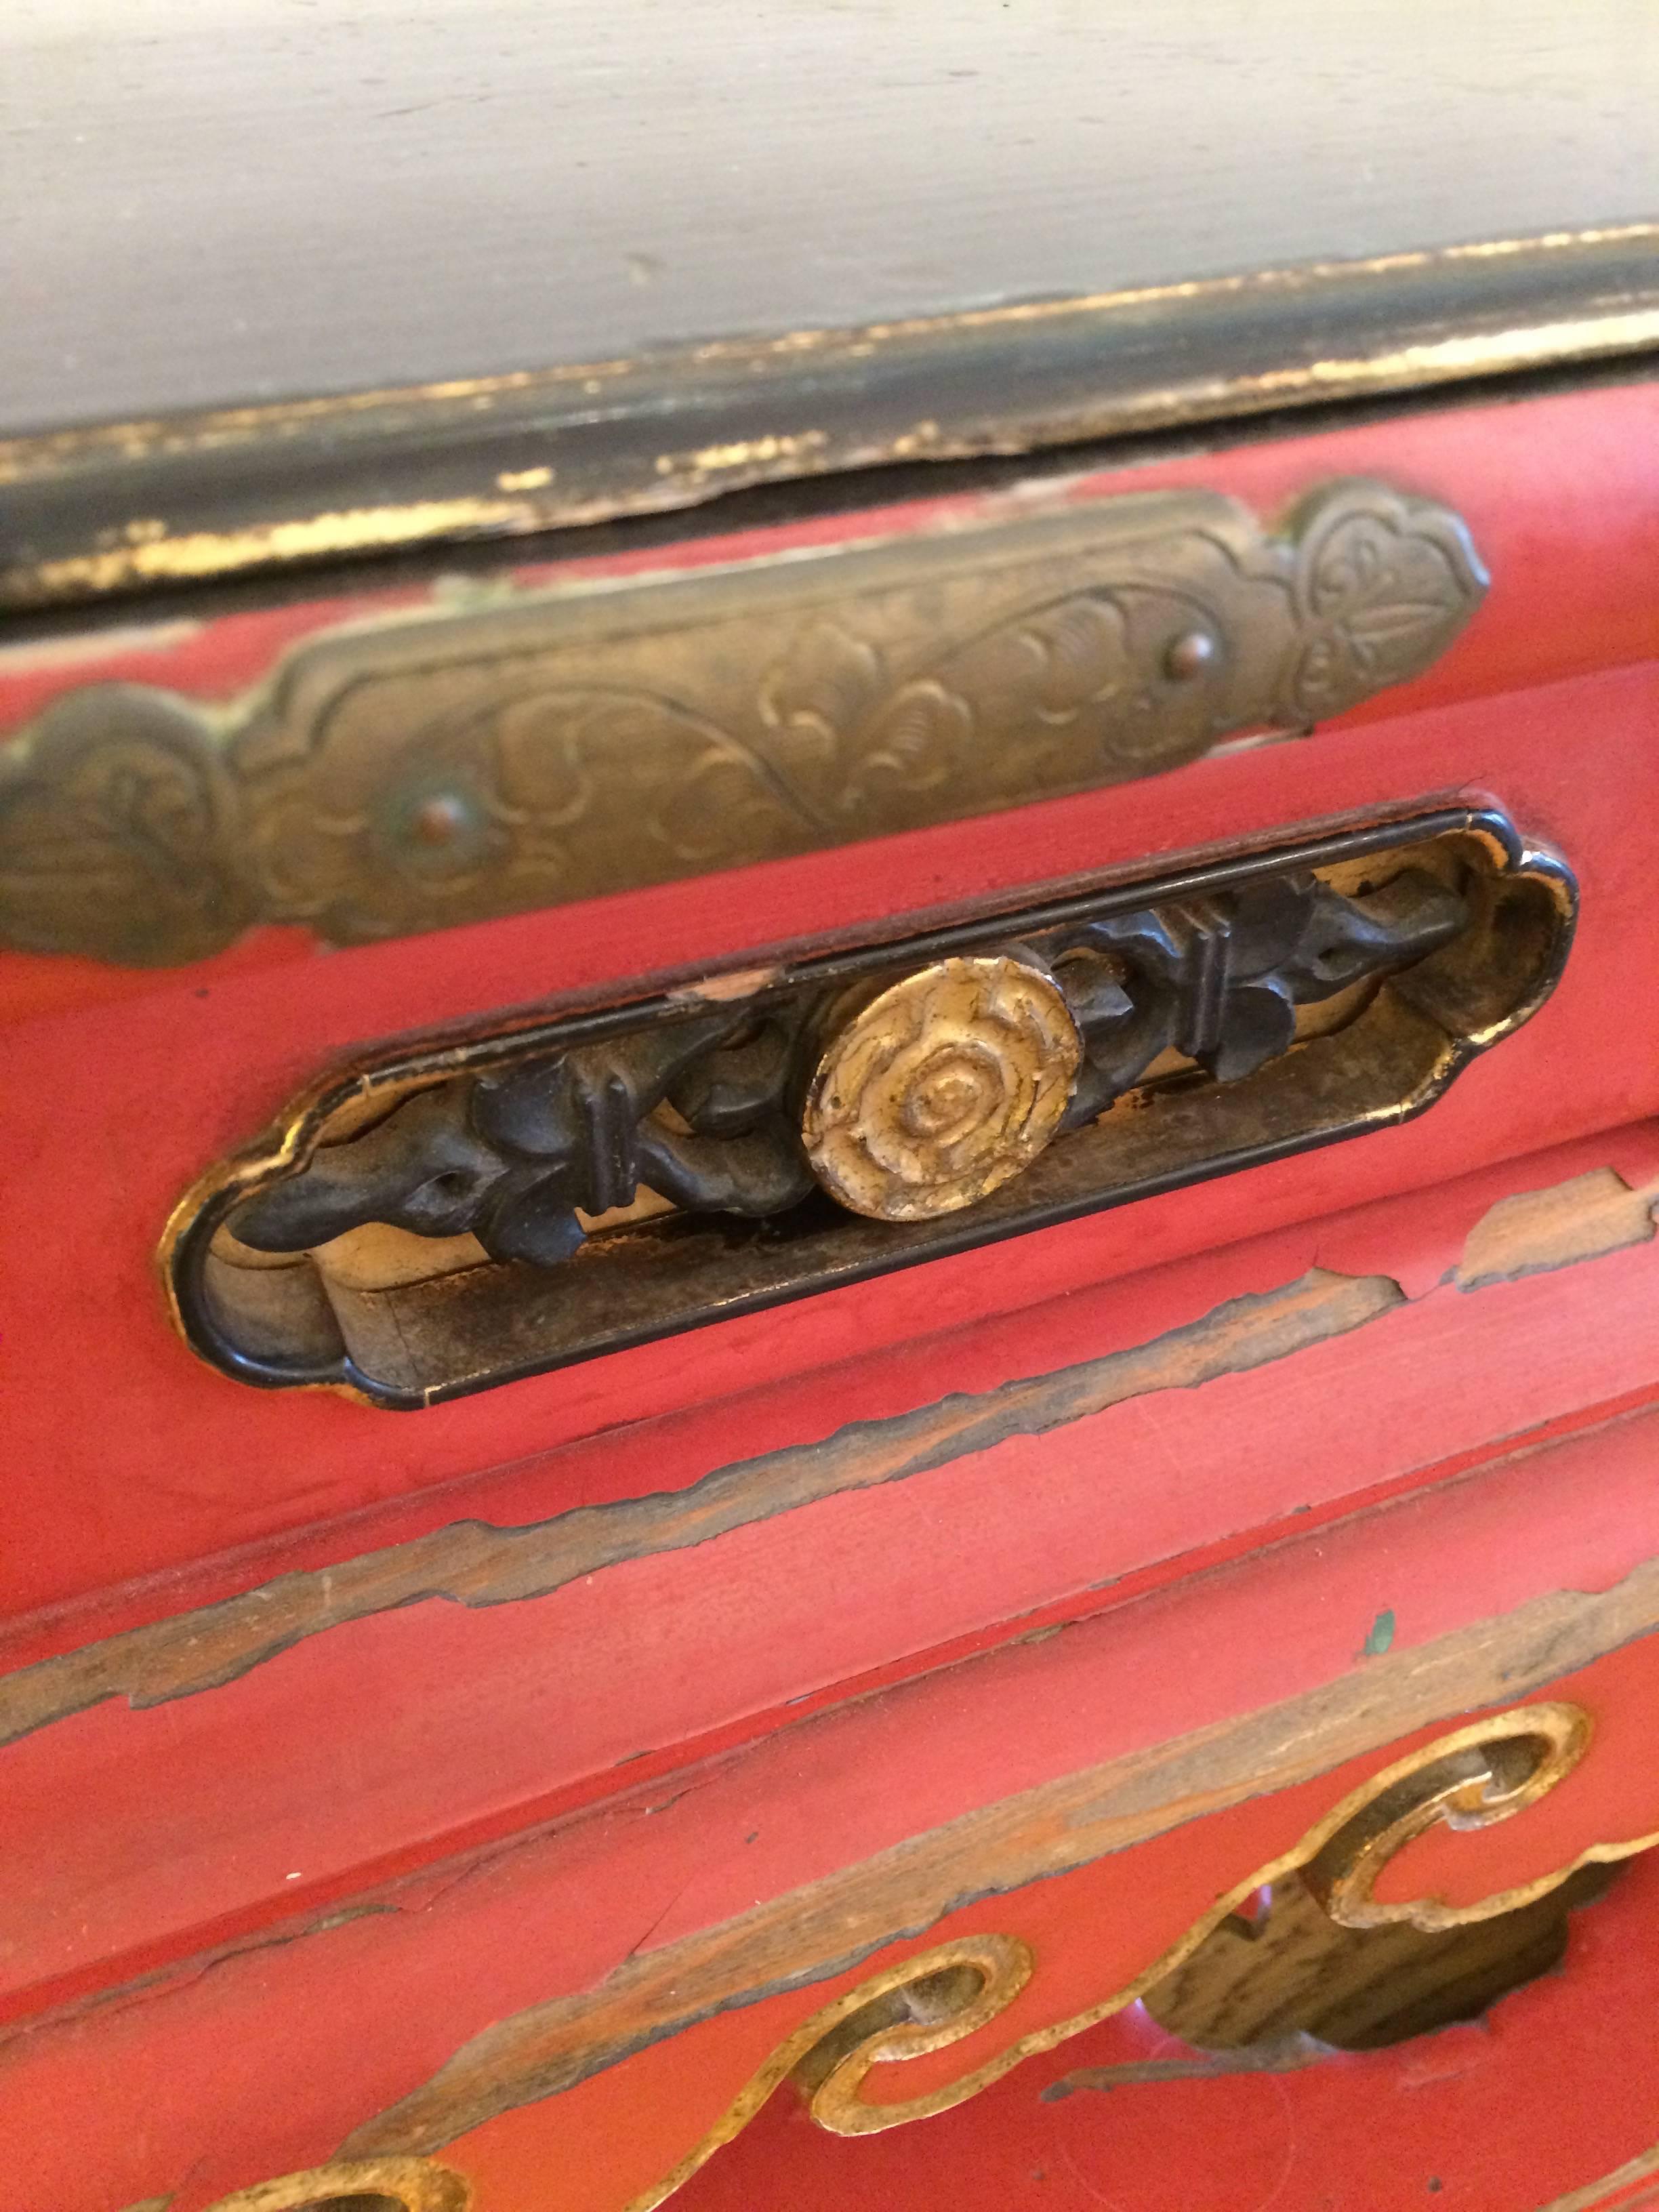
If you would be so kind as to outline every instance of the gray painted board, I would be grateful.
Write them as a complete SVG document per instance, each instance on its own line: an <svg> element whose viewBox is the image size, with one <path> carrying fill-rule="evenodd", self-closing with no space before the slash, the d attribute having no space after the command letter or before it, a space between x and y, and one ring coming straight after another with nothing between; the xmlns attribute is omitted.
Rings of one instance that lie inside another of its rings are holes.
<svg viewBox="0 0 1659 2212"><path fill-rule="evenodd" d="M0 0L0 431L599 359L714 334L775 332L1629 219L1659 215L1659 7L1646 0Z"/></svg>

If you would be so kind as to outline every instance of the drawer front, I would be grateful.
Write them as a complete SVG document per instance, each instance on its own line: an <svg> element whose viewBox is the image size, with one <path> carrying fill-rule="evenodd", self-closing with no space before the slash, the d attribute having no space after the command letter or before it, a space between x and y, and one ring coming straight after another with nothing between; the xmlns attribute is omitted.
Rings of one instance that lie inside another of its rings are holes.
<svg viewBox="0 0 1659 2212"><path fill-rule="evenodd" d="M971 2166L994 2117L1109 2189L1120 2160L1144 2166L1150 2202L1170 2201L1235 2146L1216 2201L1243 2205L1306 2112L1310 2142L1370 2112L1411 2112L1389 2168L1342 2169L1338 2202L1413 2204L1433 2178L1559 2196L1641 2154L1659 2130L1659 2082L1633 2051L1616 2100L1584 2094L1645 1972L1659 1804L1649 1749L1656 1656L1650 1415L1638 1415L1248 1558L1200 1578L782 1729L753 1748L419 1875L360 1891L349 1906L142 1979L123 2003L69 2008L11 2043L4 2063L21 2202L219 2203L245 2212L380 2193L401 2204L617 2211L654 2204L679 2183L693 2205L902 2187L922 2204L989 2185ZM1364 2014L1366 1945L1388 1947L1396 1990L1412 1932L1469 1942L1459 1973L1491 2009L1489 2027L1425 2029L1348 2059L1333 1988L1343 1979ZM1228 1947L1270 1940L1275 1911L1328 1963L1256 2021ZM1494 2112L1554 2073L1559 2097L1492 2136ZM1253 2065L1256 2094L1216 2100L1206 2086ZM1632 1863L1603 1897L1584 1871ZM1087 2202L1074 2177L1048 2201Z"/></svg>
<svg viewBox="0 0 1659 2212"><path fill-rule="evenodd" d="M840 490L723 532L658 522L546 545L26 615L0 646L0 1152L37 1200L6 1218L7 1543L0 1550L0 1848L12 1878L0 1943L6 2212L645 2212L652 2205L1143 2202L1248 2207L1358 2135L1336 2203L1576 2203L1659 2140L1659 2080L1610 2040L1642 1987L1658 1816L1650 1735L1659 1031L1647 1018L1658 653L1653 386L1613 381L1078 468L1000 462L905 502ZM1383 2007L1388 1978L1484 1990L1491 2017L1328 2055L1336 2023ZM1279 1949L1313 2008L1237 1965ZM1443 1972L1410 1944L1468 1937Z"/></svg>
<svg viewBox="0 0 1659 2212"><path fill-rule="evenodd" d="M490 591L582 610L598 596L620 622L640 574L778 571L798 596L799 564L878 535L897 562L1044 514L1066 532L1079 512L1198 486L1247 502L1262 546L1296 499L1364 477L1462 525L1493 581L1430 667L1291 742L1218 745L1188 765L957 821L938 818L985 796L927 787L890 819L854 811L842 826L891 834L557 906L534 872L488 894L431 867L418 835L393 877L416 901L336 925L316 901L239 907L228 890L195 938L167 889L217 881L186 832L214 823L169 784L147 785L118 731L80 747L79 718L119 683L187 702L194 744L258 739L260 775L287 775L316 690L337 696L342 653L399 653L445 625L459 586L433 581L271 608L204 612L13 644L3 658L14 763L48 762L10 780L9 940L68 944L89 915L149 913L166 939L137 951L204 953L187 966L131 967L70 951L9 952L5 1149L53 1193L51 1237L26 1238L27 1283L9 1335L19 1464L5 1602L14 1616L402 1498L416 1521L443 1517L434 1487L607 1428L672 1414L943 1325L1007 1310L1135 1267L1446 1178L1633 1119L1653 1105L1656 1060L1644 1028L1616 1017L1643 1000L1646 731L1654 713L1651 609L1641 592L1607 593L1597 577L1652 570L1652 518L1631 460L1651 439L1651 388L1636 386L1373 424L1085 478L981 494L510 571ZM305 1087L358 1066L581 1008L853 946L1025 911L1082 885L1164 877L1193 854L1238 853L1444 805L1498 808L1525 845L1559 855L1583 888L1583 911L1567 978L1542 1012L1417 1121L1338 1153L1276 1162L1018 1242L814 1298L809 1313L748 1314L684 1346L619 1351L575 1377L545 1376L422 1415L405 1434L369 1434L362 1409L319 1392L261 1398L223 1382L184 1349L155 1286L156 1255L176 1207L217 1162L244 1157ZM441 717L364 770L444 815L443 770L471 775ZM831 667L789 708L804 754L860 703ZM89 1358L110 1396L145 1407L143 1426L112 1455L100 1410L74 1379ZM1358 611L1379 624L1373 660L1398 672L1391 603L1380 583ZM331 860L364 897L387 874L368 829L364 861ZM374 795L342 789L300 816L344 824ZM281 881L283 810L276 806L257 848ZM317 932L380 937L326 951ZM1363 665L1372 635L1360 621L1346 649ZM458 908L428 895L452 879L465 890ZM471 921L505 897L528 911ZM29 841L63 875L21 859ZM396 935L449 917L466 927ZM1425 620L1406 600L1408 643ZM316 856L289 872L317 883Z"/></svg>

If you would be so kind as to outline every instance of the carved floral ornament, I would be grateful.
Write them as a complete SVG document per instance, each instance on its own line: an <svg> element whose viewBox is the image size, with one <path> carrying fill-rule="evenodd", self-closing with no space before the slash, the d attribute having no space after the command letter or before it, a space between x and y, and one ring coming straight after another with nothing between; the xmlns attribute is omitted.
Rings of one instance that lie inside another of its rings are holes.
<svg viewBox="0 0 1659 2212"><path fill-rule="evenodd" d="M1524 1813L1570 1776L1592 1743L1589 1716L1571 1704L1540 1700L1457 1729L1388 1765L1341 1800L1285 1853L1230 1887L1182 1936L1129 1983L1060 2021L1042 2018L1043 1960L1037 1948L1008 1929L947 1936L884 1966L806 2018L739 2090L720 2118L673 2170L616 2212L654 2212L787 2083L821 2128L853 2137L920 2121L972 2098L1027 2058L1054 2048L1152 1992L1185 1964L1249 1897L1271 1884L1300 1883L1334 1927L1363 1931L1401 1925L1438 1933L1520 1912L1588 1865L1611 1864L1655 1847L1659 1835L1593 1845L1528 1882L1455 1907L1432 1895L1383 1903L1374 1892L1395 1855L1438 1824L1468 1837ZM328 2198L323 2183L351 2207L350 2191L379 2188L410 2212L467 2212L465 2179L441 2160L446 2122L428 2094L357 2131L365 2156L225 2197L209 2212L285 2212ZM947 2081L908 2096L899 2086L905 2065L959 2045L968 2063ZM526 2100L507 2068L493 2108L506 2112ZM1024 2032L998 2039L1018 2004ZM395 2156L375 2147L402 2136L410 2148ZM459 2124L467 2133L483 2119L475 2106ZM1007 1902L1009 1923L1018 1923L1018 1892Z"/></svg>
<svg viewBox="0 0 1659 2212"><path fill-rule="evenodd" d="M1478 606L1486 580L1463 524L1445 508L1366 480L1342 480L1310 495L1272 535L1230 499L1182 491L1081 502L1039 517L762 561L685 578L568 586L322 634L300 645L258 692L222 708L141 685L101 684L68 692L0 751L0 945L144 965L177 964L222 951L256 922L302 924L330 944L361 944L788 855L1131 780L1179 766L1249 729L1299 732L1430 665Z"/></svg>
<svg viewBox="0 0 1659 2212"><path fill-rule="evenodd" d="M1085 1048L1060 987L1033 961L1000 956L946 957L882 988L839 1026L814 1071L804 1107L802 1139L813 1173L830 1194L856 1212L883 1220L920 1219L971 1205L1019 1173L1059 1131L1071 1103Z"/></svg>

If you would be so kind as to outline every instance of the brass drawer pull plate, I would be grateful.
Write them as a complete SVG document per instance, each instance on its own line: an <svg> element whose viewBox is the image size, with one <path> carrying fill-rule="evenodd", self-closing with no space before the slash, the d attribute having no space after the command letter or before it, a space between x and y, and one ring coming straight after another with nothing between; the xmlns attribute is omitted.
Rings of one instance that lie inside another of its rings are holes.
<svg viewBox="0 0 1659 2212"><path fill-rule="evenodd" d="M1566 956L1576 903L1571 875L1495 812L1449 809L1125 883L893 941L696 984L433 1049L395 1053L321 1084L283 1116L266 1143L210 1170L176 1211L162 1254L179 1322L196 1349L226 1371L258 1384L337 1383L385 1406L414 1407L1395 1123L1431 1104L1467 1061L1523 1023L1548 994Z"/></svg>
<svg viewBox="0 0 1659 2212"><path fill-rule="evenodd" d="M148 966L185 963L218 952L256 923L301 925L331 945L362 944L836 846L1172 769L1251 728L1301 732L1428 667L1480 605L1487 580L1463 523L1447 508L1361 478L1317 488L1272 532L1234 500L1200 491L1146 493L1063 506L1044 514L618 584L578 581L352 624L304 641L253 693L220 705L135 684L87 685L64 694L0 751L0 945Z"/></svg>

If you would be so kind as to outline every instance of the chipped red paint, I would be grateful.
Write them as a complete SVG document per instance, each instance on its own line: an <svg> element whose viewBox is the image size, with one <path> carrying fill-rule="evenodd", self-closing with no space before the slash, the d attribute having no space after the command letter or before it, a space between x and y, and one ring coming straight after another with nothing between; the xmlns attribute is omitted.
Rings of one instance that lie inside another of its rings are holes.
<svg viewBox="0 0 1659 2212"><path fill-rule="evenodd" d="M519 1528L653 1492L673 1503L732 1462L799 1456L835 1433L1164 1339L1321 1271L1399 1285L1399 1303L1269 1364L1146 1389L1041 1437L1013 1437L883 1485L793 1498L711 1540L597 1564L554 1592L498 1604L418 1601L319 1628L216 1687L65 1712L0 1751L0 1859L7 1867L0 2103L16 2144L0 2212L105 2212L170 2195L173 2212L331 2155L489 2024L1054 1777L1351 1680L1557 1592L1612 1590L1659 1553L1651 1474L1659 1378L1659 1243L1642 1240L1474 1291L1449 1281L1474 1228L1501 1199L1610 1168L1634 1191L1659 1184L1659 1025L1651 1021L1651 822L1659 817L1659 386L1638 385L1417 415L1077 477L1045 498L1202 483L1272 511L1316 479L1363 471L1446 501L1468 517L1495 578L1485 611L1431 675L1299 743L1235 752L1139 786L433 938L320 957L300 931L264 931L198 969L154 975L0 956L0 1154L9 1172L0 1286L6 1492L0 1651L14 1670L221 1601L474 1521ZM153 1257L168 1207L208 1160L245 1139L317 1068L363 1041L1253 833L1454 793L1492 799L1573 860L1585 893L1577 948L1551 1005L1414 1126L411 1417L241 1389L195 1363L166 1322ZM1648 1967L1628 1900L1653 1895L1650 1870L1577 1919L1568 1974L1505 2002L1463 2089L1406 2051L1297 2073L1036 2102L1036 2086L1147 2039L1130 2015L915 2134L830 2144L775 2112L694 2185L686 2204L857 2203L1110 2203L1121 2140L1140 2205L1192 2203L1158 2140L1237 2141L1237 2212L1285 2146L1337 2142L1358 2108L1425 2115L1406 2160L1344 2166L1334 2203L1376 2212L1419 2201L1521 2212L1659 2140L1644 2058L1626 2100L1543 2154L1531 2126L1483 2165L1500 2077L1526 2105L1558 2031L1603 2052L1580 1988L1632 1992ZM622 2212L621 2166L641 2185L683 2154L766 2051L868 1964L725 2013L467 2137L483 2212ZM1357 1771L1353 1760L1018 1893L1078 1983L1183 1928L1221 1887L1285 1846ZM70 684L119 677L225 698L312 629L422 602L404 581L269 607L158 616L0 649L0 728ZM1643 1816L1659 1642L1647 1637L1583 1670L1583 1692L1621 1757L1586 1765L1595 1788L1485 1838L1480 1874ZM511 571L521 583L773 555L817 539L942 526L1034 495L1005 489ZM1389 1650L1361 1657L1381 1615L1395 1620ZM1418 2147L1459 2139L1420 2176ZM1315 2212L1296 2180L1279 2212Z"/></svg>
<svg viewBox="0 0 1659 2212"><path fill-rule="evenodd" d="M1659 1858L1633 1866L1607 1898L1573 1917L1565 1969L1505 1997L1483 2019L1373 2052L1340 2054L1290 2070L1115 2085L1055 2095L1076 2071L1194 2058L1137 2007L1022 2068L975 2100L927 2124L925 2145L902 2130L849 2142L811 2127L797 2101L780 2095L747 2133L694 2179L677 2203L680 2212L749 2212L786 2203L792 2212L845 2212L850 2205L903 2206L905 2212L1554 2212L1550 2199L1577 2191L1659 2144L1659 2069L1648 2037L1631 2033L1631 1990L1659 1972ZM1659 2185L1654 2169L1625 2190L1587 2193L1583 2212L1623 2212L1653 2202Z"/></svg>

